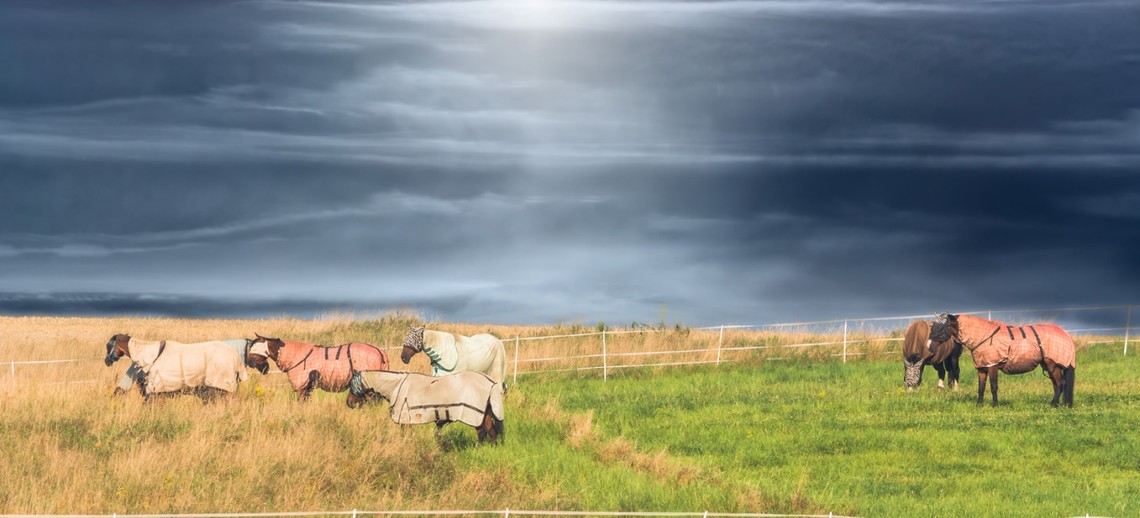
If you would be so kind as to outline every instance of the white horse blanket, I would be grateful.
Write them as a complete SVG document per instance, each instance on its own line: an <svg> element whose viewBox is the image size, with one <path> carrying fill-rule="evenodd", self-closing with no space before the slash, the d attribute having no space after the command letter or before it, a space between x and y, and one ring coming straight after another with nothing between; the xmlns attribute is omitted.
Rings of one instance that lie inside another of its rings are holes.
<svg viewBox="0 0 1140 518"><path fill-rule="evenodd" d="M506 380L507 366L505 349L501 341L497 337L486 333L467 336L432 330L423 330L421 350L431 359L433 376L440 376L463 371L473 371L485 374L497 383L502 383Z"/></svg>
<svg viewBox="0 0 1140 518"><path fill-rule="evenodd" d="M226 343L219 341L186 344L172 341L160 342L140 342L133 339L128 344L132 359L147 374L147 393L164 393L201 387L210 387L230 392L235 391L239 382L249 378L240 355Z"/></svg>
<svg viewBox="0 0 1140 518"><path fill-rule="evenodd" d="M392 420L399 424L423 424L435 422L462 422L474 427L482 425L488 405L495 419L503 421L503 386L482 373L467 371L445 376L434 377L416 373L403 373L384 371L360 371L360 378L364 388L371 389L389 401Z"/></svg>

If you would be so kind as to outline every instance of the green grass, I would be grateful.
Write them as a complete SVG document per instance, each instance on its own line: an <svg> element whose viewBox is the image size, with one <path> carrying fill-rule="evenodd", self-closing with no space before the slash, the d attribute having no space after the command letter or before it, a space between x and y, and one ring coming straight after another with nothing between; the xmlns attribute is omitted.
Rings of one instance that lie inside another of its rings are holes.
<svg viewBox="0 0 1140 518"><path fill-rule="evenodd" d="M1119 350L1100 347L1083 350L1077 373L1075 406L1072 410L1050 408L1051 384L1038 372L1001 378L999 407L975 406L976 380L969 355L964 356L963 390L958 393L931 389L932 369L919 392L903 392L899 362L765 364L757 367L729 366L673 370L625 372L608 380L567 377L527 383L532 398L555 399L569 412L591 412L604 437L624 437L642 451L660 451L717 476L711 485L758 493L771 505L766 512L831 512L868 516L1067 516L1071 515L1134 516L1140 514L1140 398L1140 359L1120 357ZM698 501L682 508L694 509L713 502Z"/></svg>

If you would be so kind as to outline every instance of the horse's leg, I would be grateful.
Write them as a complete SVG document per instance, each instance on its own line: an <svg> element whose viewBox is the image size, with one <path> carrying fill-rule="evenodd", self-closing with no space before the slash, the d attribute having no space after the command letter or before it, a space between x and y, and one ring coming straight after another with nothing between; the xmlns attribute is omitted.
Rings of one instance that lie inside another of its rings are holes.
<svg viewBox="0 0 1140 518"><path fill-rule="evenodd" d="M977 405L981 405L984 401L985 389L987 377L988 370L985 368L978 368L978 390Z"/></svg>
<svg viewBox="0 0 1140 518"><path fill-rule="evenodd" d="M1063 374L1064 380L1064 405L1070 408L1073 406L1073 398L1075 378L1075 366L1064 368Z"/></svg>
<svg viewBox="0 0 1140 518"><path fill-rule="evenodd" d="M993 366L988 369L989 370L990 384L993 401L992 406L997 408L998 402L998 375L999 369L995 366Z"/></svg>
<svg viewBox="0 0 1140 518"><path fill-rule="evenodd" d="M312 392L319 382L320 374L317 370L309 371L308 382L299 392L300 400L303 401L308 401Z"/></svg>
<svg viewBox="0 0 1140 518"><path fill-rule="evenodd" d="M445 448L442 441L441 430L448 423L445 421L436 421L436 425L435 438L437 445L441 450Z"/></svg>
<svg viewBox="0 0 1140 518"><path fill-rule="evenodd" d="M146 387L147 379L146 373L140 370L139 374L135 377L135 381L139 388L141 394L146 395L147 391Z"/></svg>
<svg viewBox="0 0 1140 518"><path fill-rule="evenodd" d="M939 380L937 384L937 389L943 389L945 386L944 382L946 373L944 362L934 363L933 365L935 369L938 373Z"/></svg>
<svg viewBox="0 0 1140 518"><path fill-rule="evenodd" d="M200 387L200 398L204 404L209 404L218 400L224 394L223 390L212 387Z"/></svg>
<svg viewBox="0 0 1140 518"><path fill-rule="evenodd" d="M959 388L960 368L959 361L961 353L960 347L955 354L953 351L950 356L945 360L949 373L950 378L949 381L950 388L956 392Z"/></svg>
<svg viewBox="0 0 1140 518"><path fill-rule="evenodd" d="M1042 363L1042 368L1045 374L1053 384L1054 394L1050 404L1053 407L1057 407L1064 388L1064 381L1062 369L1049 359L1045 359Z"/></svg>

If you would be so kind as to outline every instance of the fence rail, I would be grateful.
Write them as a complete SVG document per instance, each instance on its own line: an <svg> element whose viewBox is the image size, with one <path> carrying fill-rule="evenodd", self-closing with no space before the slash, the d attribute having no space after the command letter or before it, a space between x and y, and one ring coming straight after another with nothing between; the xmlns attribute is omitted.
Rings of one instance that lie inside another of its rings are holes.
<svg viewBox="0 0 1140 518"><path fill-rule="evenodd" d="M727 324L689 329L708 338L715 332L715 344L703 347L687 347L676 349L637 351L612 350L610 339L627 336L663 332L658 329L627 329L526 337L518 336L504 339L505 345L514 344L513 360L509 360L512 380L516 382L519 375L574 371L601 371L603 379L608 379L609 370L619 369L716 364L732 360L725 357L726 353L772 350L805 350L818 347L843 347L838 352L826 353L828 357L841 357L845 363L849 357L865 357L874 354L895 354L897 349L851 351L851 346L903 341L901 337L867 337L866 327L873 322L877 333L901 330L910 321L929 318L930 314L898 316L774 323L770 324ZM1107 319L1100 319L1094 326L1070 326L1066 329L1072 334L1095 333L1112 333L1122 335L1123 355L1127 356L1132 330L1132 305L1115 306L1092 306L1049 309L993 310L962 312L968 314L986 315L989 319L996 315L1014 323L1027 320L1029 315L1038 314L1058 315L1091 312L1122 311L1123 327L1115 326ZM549 355L519 358L524 342L569 340L598 338L598 348L581 354ZM814 340L797 343L750 345L726 344L725 333L754 332L788 333L789 328L811 336L836 336L831 340ZM0 361L0 366L8 364L10 383L16 384L16 366L61 364L100 361L101 357L65 359ZM683 355L715 355L715 359L698 357L686 360ZM70 383L89 383L97 380L71 380ZM393 352L401 347L387 347L382 349ZM891 322L898 322L895 326L881 326ZM1111 341L1100 340L1092 343L1101 344ZM640 359L647 360L640 363L628 363ZM771 361L785 358L766 357Z"/></svg>

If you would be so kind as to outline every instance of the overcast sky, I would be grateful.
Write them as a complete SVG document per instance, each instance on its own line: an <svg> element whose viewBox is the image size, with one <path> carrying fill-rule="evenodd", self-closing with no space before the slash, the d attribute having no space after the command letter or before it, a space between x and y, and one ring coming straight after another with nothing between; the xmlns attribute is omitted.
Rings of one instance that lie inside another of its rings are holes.
<svg viewBox="0 0 1140 518"><path fill-rule="evenodd" d="M243 316L414 308L434 320L513 323L669 321L691 325L768 322L978 309L1140 303L1140 3L1130 0L879 1L875 0L307 2L29 2L0 3L0 314L143 314Z"/></svg>

